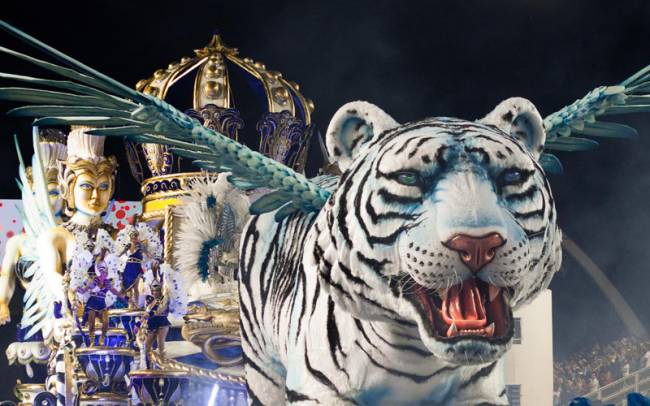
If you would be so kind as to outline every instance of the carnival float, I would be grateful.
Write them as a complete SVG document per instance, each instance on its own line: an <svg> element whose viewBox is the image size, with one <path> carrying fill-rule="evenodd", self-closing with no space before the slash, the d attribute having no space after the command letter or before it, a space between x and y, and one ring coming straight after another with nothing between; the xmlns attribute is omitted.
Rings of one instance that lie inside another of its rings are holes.
<svg viewBox="0 0 650 406"><path fill-rule="evenodd" d="M9 111L9 115L36 118L32 125L33 156L29 167L23 160L18 141L18 184L22 194L20 212L24 231L7 242L0 277L0 324L10 321L9 305L17 282L24 287L23 310L15 342L6 349L10 363L26 369L29 380L15 384L19 405L228 405L297 403L348 404L509 404L501 363L516 334L514 312L540 295L562 264L562 239L547 173L560 173L563 167L552 151L580 151L598 147L595 137L628 138L637 133L629 126L600 120L600 116L649 111L650 66L614 86L600 86L572 104L543 118L530 101L516 97L506 99L476 122L440 116L401 125L376 105L359 101L345 104L333 115L323 143L310 122L314 104L301 93L298 85L224 44L215 34L206 46L158 70L131 89L0 20L0 28L62 64L51 63L1 46L1 51L66 79L56 80L0 72L0 77L29 87L0 87L0 99L26 103ZM103 151L106 138L123 140L131 174L141 187L140 210L114 222L117 159ZM309 144L319 142L325 163L315 178L304 176ZM244 87L264 108L256 113L243 98ZM191 102L180 90L190 88Z"/></svg>
<svg viewBox="0 0 650 406"><path fill-rule="evenodd" d="M29 166L23 163L18 139L16 143L21 160L18 183L22 193L21 215L25 231L7 241L0 280L0 323L9 322L8 305L17 282L25 288L23 316L18 325L17 340L5 350L11 365L26 368L29 379L14 386L19 405L247 405L239 331L239 302L236 280L239 238L248 216L250 203L260 192L238 191L218 172L197 171L165 145L125 141L125 150L133 179L141 185L141 211L116 225L107 216L118 197L114 195L117 164L115 157L104 155L104 137L91 135L92 126L34 126L32 138L35 153ZM243 130L258 143L258 151L302 173L312 132L310 117L314 104L300 93L298 85L224 44L219 35L214 35L206 46L155 71L151 77L137 83L136 90L163 99L175 92L177 83L192 87L192 100L178 96L177 107L206 126L237 140ZM245 122L235 104L239 94L248 92L265 106L254 122ZM233 89L233 74L250 87Z"/></svg>

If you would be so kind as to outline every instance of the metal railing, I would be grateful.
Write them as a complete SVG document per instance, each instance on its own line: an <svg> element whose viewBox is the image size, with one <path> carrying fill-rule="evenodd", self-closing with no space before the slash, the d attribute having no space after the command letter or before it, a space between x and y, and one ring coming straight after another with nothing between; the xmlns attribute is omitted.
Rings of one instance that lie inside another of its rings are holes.
<svg viewBox="0 0 650 406"><path fill-rule="evenodd" d="M650 367L645 367L602 387L596 391L591 392L584 396L593 401L594 406L601 404L612 404L616 406L625 406L627 394L631 392L636 392L647 396L650 392Z"/></svg>

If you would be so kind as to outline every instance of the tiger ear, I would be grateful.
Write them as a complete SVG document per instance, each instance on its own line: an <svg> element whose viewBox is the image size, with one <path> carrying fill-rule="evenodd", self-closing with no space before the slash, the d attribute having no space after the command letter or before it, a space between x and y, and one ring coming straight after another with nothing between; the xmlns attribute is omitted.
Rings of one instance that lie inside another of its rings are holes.
<svg viewBox="0 0 650 406"><path fill-rule="evenodd" d="M362 101L355 101L343 105L334 115L328 127L326 135L326 147L332 163L336 163L343 172L348 168L364 144L385 131L394 128L399 125L394 119L374 104Z"/></svg>
<svg viewBox="0 0 650 406"><path fill-rule="evenodd" d="M478 121L484 124L493 125L521 141L537 161L544 148L546 133L543 122L543 120L535 106L529 100L518 97L513 97L503 101L490 113Z"/></svg>

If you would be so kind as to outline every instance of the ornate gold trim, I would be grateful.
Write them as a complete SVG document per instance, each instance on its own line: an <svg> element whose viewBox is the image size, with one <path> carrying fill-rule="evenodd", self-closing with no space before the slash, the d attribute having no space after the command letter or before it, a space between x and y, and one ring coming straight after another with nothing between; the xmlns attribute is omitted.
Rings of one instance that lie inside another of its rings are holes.
<svg viewBox="0 0 650 406"><path fill-rule="evenodd" d="M44 384L23 383L20 383L15 385L15 390L36 390L40 389L45 390L45 388Z"/></svg>
<svg viewBox="0 0 650 406"><path fill-rule="evenodd" d="M142 204L142 210L141 221L148 222L152 220L160 220L165 218L166 206L182 204L180 198L188 193L190 183L195 179L206 175L202 172L184 172L151 177L143 181L141 187L141 191L143 195ZM162 191L146 194L147 185L157 182L171 181L172 180L178 180L180 184L178 189L167 191Z"/></svg>
<svg viewBox="0 0 650 406"><path fill-rule="evenodd" d="M137 317L140 316L140 317L144 315L145 314L144 310L123 308L124 309L112 309L108 310L109 318L112 317L116 317L133 316ZM126 332L124 329L120 329L123 330Z"/></svg>
<svg viewBox="0 0 650 406"><path fill-rule="evenodd" d="M179 196L185 195L187 192L184 188L179 190L168 191L162 192L158 192L148 195L144 196L142 202L143 206L158 200L163 200L172 199Z"/></svg>
<svg viewBox="0 0 650 406"><path fill-rule="evenodd" d="M146 212L142 212L144 213L140 216L140 220L143 222L149 222L155 220L159 220L164 218L164 210L155 210L157 211Z"/></svg>
<svg viewBox="0 0 650 406"><path fill-rule="evenodd" d="M297 97L301 102L304 107L304 121L306 126L309 126L311 123L311 115L313 112L315 107L313 101L305 97L299 90L299 86L297 83L287 80L283 78L280 78L280 81L290 88Z"/></svg>
<svg viewBox="0 0 650 406"><path fill-rule="evenodd" d="M67 348L64 351L65 378L65 393L66 399L72 399L74 392L74 381L76 381L75 364L75 359L73 355L74 350ZM67 378L70 377L70 379Z"/></svg>
<svg viewBox="0 0 650 406"><path fill-rule="evenodd" d="M163 224L164 232L164 239L163 243L164 253L164 261L169 264L175 267L175 262L173 256L173 235L175 231L174 222L174 205L167 205L164 211L164 220Z"/></svg>
<svg viewBox="0 0 650 406"><path fill-rule="evenodd" d="M102 401L106 402L118 402L123 403L129 401L129 395L120 395L112 393L106 392L99 392L101 393L96 393L92 395L81 395L79 400L85 402L89 401L102 402Z"/></svg>
<svg viewBox="0 0 650 406"><path fill-rule="evenodd" d="M159 370L142 369L129 372L129 377L143 377L147 378L156 377L192 377L188 373L183 371L165 370Z"/></svg>
<svg viewBox="0 0 650 406"><path fill-rule="evenodd" d="M205 378L240 384L246 384L245 378L238 376L222 373L207 369L184 364L178 361L161 357L157 351L150 351L149 356L152 362L158 365L165 370L174 370L184 372L190 376L194 377Z"/></svg>
<svg viewBox="0 0 650 406"><path fill-rule="evenodd" d="M198 111L209 103L222 108L230 108L230 84L228 72L223 55L217 51L212 51L205 62L201 64L198 68L194 84L193 99L193 108Z"/></svg>
<svg viewBox="0 0 650 406"><path fill-rule="evenodd" d="M183 172L181 173L176 173L164 175L156 176L145 179L142 183L141 188L141 192L146 200L148 196L151 198L155 198L157 194L162 193L168 193L166 192L158 192L147 195L146 192L146 186L151 183L164 181L169 180L177 179L181 181L181 189L179 190L184 190L188 186L188 182L192 181L194 178L198 177L203 176L203 172Z"/></svg>
<svg viewBox="0 0 650 406"><path fill-rule="evenodd" d="M33 406L34 397L40 393L46 390L44 384L22 383L18 379L17 382L13 389L13 394L19 401L18 405Z"/></svg>
<svg viewBox="0 0 650 406"><path fill-rule="evenodd" d="M256 62L249 58L242 59L235 55L227 55L227 58L238 66L246 71L257 79L262 83L267 100L269 112L279 112L287 109L291 114L295 116L295 105L293 99L289 93L286 97L278 94L279 90L289 91L281 80L282 76L281 72L275 72L267 71L264 64ZM274 99L274 96L279 96L279 98L286 102L286 106ZM275 82L275 86L271 85Z"/></svg>
<svg viewBox="0 0 650 406"><path fill-rule="evenodd" d="M122 328L111 328L107 329L107 335L122 335L127 336L128 334L126 330ZM90 331L88 327L82 327L81 331L86 334ZM95 334L98 335L102 332L101 328L95 328Z"/></svg>
<svg viewBox="0 0 650 406"><path fill-rule="evenodd" d="M74 350L75 356L82 355L116 355L135 356L136 354L133 350L126 348L114 348L102 346L94 346L92 347L88 347L78 348Z"/></svg>

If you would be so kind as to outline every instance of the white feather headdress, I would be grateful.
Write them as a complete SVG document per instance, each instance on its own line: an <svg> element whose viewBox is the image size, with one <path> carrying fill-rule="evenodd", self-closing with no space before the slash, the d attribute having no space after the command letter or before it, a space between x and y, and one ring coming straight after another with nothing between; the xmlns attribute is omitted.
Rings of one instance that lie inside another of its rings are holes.
<svg viewBox="0 0 650 406"><path fill-rule="evenodd" d="M68 158L72 160L74 159L93 160L104 156L104 147L105 137L101 136L93 136L85 133L92 128L79 126L73 126L73 130L69 133L67 143L67 150Z"/></svg>

